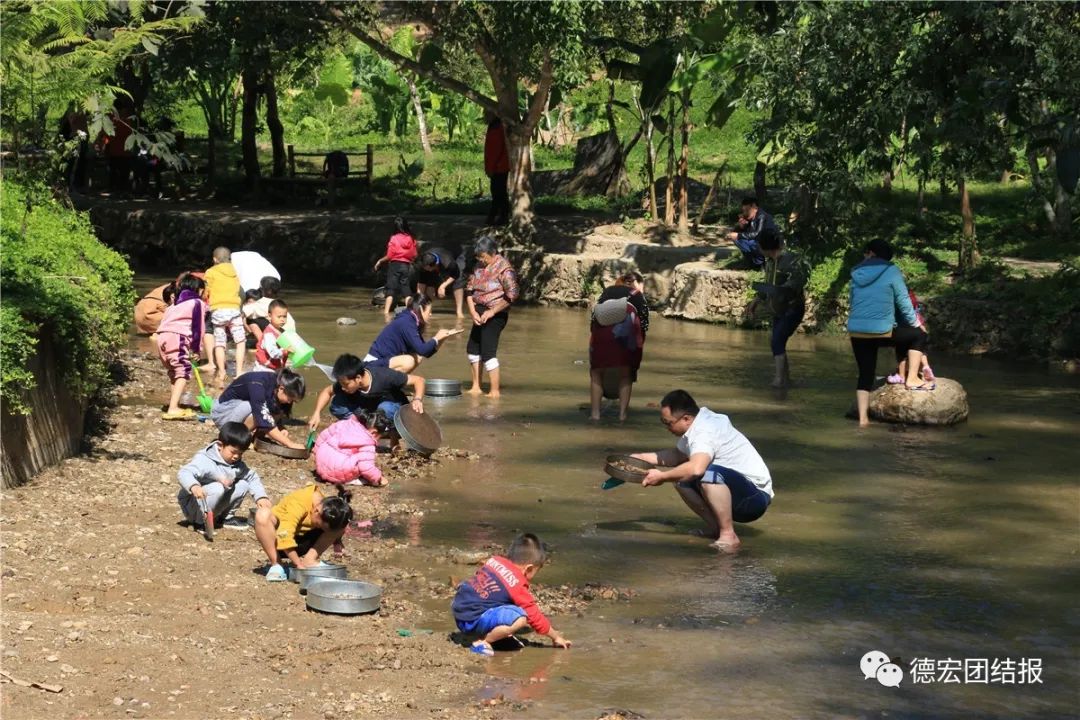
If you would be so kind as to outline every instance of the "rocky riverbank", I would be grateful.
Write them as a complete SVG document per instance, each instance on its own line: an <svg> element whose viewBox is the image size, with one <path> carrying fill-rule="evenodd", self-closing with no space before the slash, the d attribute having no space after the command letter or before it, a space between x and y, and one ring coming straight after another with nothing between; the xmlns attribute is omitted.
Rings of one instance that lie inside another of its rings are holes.
<svg viewBox="0 0 1080 720"><path fill-rule="evenodd" d="M93 441L92 451L44 471L28 485L3 492L0 545L3 551L2 596L3 670L12 677L50 687L5 686L2 715L11 718L71 717L200 718L504 717L523 705L480 698L484 661L454 644L448 606L453 578L466 578L493 548L448 551L415 543L411 527L437 509L403 499L400 488L451 463L483 462L483 457L467 450L443 451L433 458L379 456L391 483L388 489L361 488L351 500L358 520L373 521L349 531L342 561L353 576L380 584L385 592L381 610L374 615L350 617L307 612L294 584L267 584L259 572L265 560L251 530L221 529L212 544L182 522L176 503L176 470L217 434L211 424L160 421L161 372L157 359L140 353L127 356L128 379L118 388L107 434ZM259 472L274 499L313 480L309 463L251 452L244 459ZM538 594L552 615L581 612L591 603L626 601L631 594L615 588L540 587Z"/></svg>

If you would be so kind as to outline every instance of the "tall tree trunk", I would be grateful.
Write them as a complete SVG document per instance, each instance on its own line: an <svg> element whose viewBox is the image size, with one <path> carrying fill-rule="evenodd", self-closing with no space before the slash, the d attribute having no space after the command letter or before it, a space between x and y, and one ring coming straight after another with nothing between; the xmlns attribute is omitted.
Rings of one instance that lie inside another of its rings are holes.
<svg viewBox="0 0 1080 720"><path fill-rule="evenodd" d="M511 213L511 224L514 234L527 237L531 232L534 215L532 207L532 193L530 180L531 168L531 140L533 128L519 123L515 123L506 128L507 146L510 168L508 181Z"/></svg>
<svg viewBox="0 0 1080 720"><path fill-rule="evenodd" d="M919 177L918 181L917 198L916 202L917 208L917 213L920 217L925 214L925 199L926 179L923 177Z"/></svg>
<svg viewBox="0 0 1080 720"><path fill-rule="evenodd" d="M424 154L429 158L432 154L432 150L427 130L426 119L421 100L415 80L411 72L403 72L402 75L405 79L410 93L415 114L416 114L420 139Z"/></svg>
<svg viewBox="0 0 1080 720"><path fill-rule="evenodd" d="M766 178L766 172L767 166L764 161L756 160L753 178L755 195L759 203L764 201L767 193Z"/></svg>
<svg viewBox="0 0 1080 720"><path fill-rule="evenodd" d="M669 227L673 226L675 221L674 193L675 171L676 164L675 159L674 137L675 121L675 111L674 98L672 97L669 102L667 137L668 144L664 218L664 223Z"/></svg>
<svg viewBox="0 0 1080 720"><path fill-rule="evenodd" d="M241 144L243 163L248 189L257 190L259 182L260 172L256 139L258 91L258 80L253 71L245 70L242 75L243 89L243 100L241 118Z"/></svg>
<svg viewBox="0 0 1080 720"><path fill-rule="evenodd" d="M690 127L690 92L687 88L682 93L681 151L678 172L680 184L679 189L678 214L678 228L681 235L687 234L689 226L688 191L688 170Z"/></svg>
<svg viewBox="0 0 1080 720"><path fill-rule="evenodd" d="M1037 152L1033 149L1031 149L1027 152L1026 156L1029 167L1031 184L1039 197L1045 217L1050 224L1055 227L1057 226L1057 214L1054 205L1047 197L1046 189L1044 186L1044 180L1039 168Z"/></svg>
<svg viewBox="0 0 1080 720"><path fill-rule="evenodd" d="M656 221L659 216L656 187L655 169L656 163L656 150L653 138L654 134L654 128L651 116L647 116L645 120L646 125L645 131L647 143L646 148L646 170L649 189L649 209L652 220Z"/></svg>
<svg viewBox="0 0 1080 720"><path fill-rule="evenodd" d="M214 186L216 179L216 165L217 161L216 154L216 141L218 132L213 125L208 125L207 154L207 185Z"/></svg>
<svg viewBox="0 0 1080 720"><path fill-rule="evenodd" d="M271 137L273 158L272 177L281 177L285 175L287 164L286 150L283 136L284 129L279 117L276 93L276 84L273 72L268 70L265 79L264 90L266 97L266 124Z"/></svg>
<svg viewBox="0 0 1080 720"><path fill-rule="evenodd" d="M959 269L963 272L973 269L978 262L979 258L976 237L974 215L965 178L961 176L958 181L958 189L961 199L962 232L959 255Z"/></svg>

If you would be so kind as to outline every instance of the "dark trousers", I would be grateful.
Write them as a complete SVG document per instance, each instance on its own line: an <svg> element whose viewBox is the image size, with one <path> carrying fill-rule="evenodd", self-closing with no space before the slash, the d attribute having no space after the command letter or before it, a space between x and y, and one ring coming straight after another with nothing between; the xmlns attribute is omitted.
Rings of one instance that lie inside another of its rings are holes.
<svg viewBox="0 0 1080 720"><path fill-rule="evenodd" d="M496 357L500 336L508 321L508 311L504 310L493 316L484 325L473 325L467 344L466 352L471 355L479 355L483 363Z"/></svg>
<svg viewBox="0 0 1080 720"><path fill-rule="evenodd" d="M490 176L490 188L492 199L491 207L488 214L487 221L488 225L505 225L509 221L510 209L510 203L508 189L508 173L495 173Z"/></svg>
<svg viewBox="0 0 1080 720"><path fill-rule="evenodd" d="M788 340L796 331L804 316L806 306L800 305L789 309L773 318L771 340L771 348L773 356L786 355L786 344Z"/></svg>
<svg viewBox="0 0 1080 720"><path fill-rule="evenodd" d="M109 187L111 191L118 192L128 192L130 187L131 157L124 156L122 157L111 157L108 159L109 177Z"/></svg>
<svg viewBox="0 0 1080 720"><path fill-rule="evenodd" d="M905 359L909 350L925 351L927 335L921 328L906 326L897 326L890 337L870 338L850 337L853 352L858 368L858 378L857 389L868 391L872 390L876 374L876 364L878 348L884 346L895 346L897 360Z"/></svg>

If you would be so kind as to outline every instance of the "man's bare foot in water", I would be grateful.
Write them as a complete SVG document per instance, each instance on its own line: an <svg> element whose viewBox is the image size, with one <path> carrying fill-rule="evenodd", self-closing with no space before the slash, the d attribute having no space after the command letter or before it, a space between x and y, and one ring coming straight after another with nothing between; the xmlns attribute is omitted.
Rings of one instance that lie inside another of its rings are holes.
<svg viewBox="0 0 1080 720"><path fill-rule="evenodd" d="M465 394L474 395L478 395L482 394L482 390L479 385L475 385L465 392Z"/></svg>
<svg viewBox="0 0 1080 720"><path fill-rule="evenodd" d="M497 391L491 391L486 394L486 397L493 399L497 399L500 397L501 393Z"/></svg>
<svg viewBox="0 0 1080 720"><path fill-rule="evenodd" d="M718 531L714 531L708 528L699 528L697 529L691 530L689 534L696 537L700 537L715 540L719 537Z"/></svg>
<svg viewBox="0 0 1080 720"><path fill-rule="evenodd" d="M709 546L721 551L730 552L735 550L740 546L741 542L735 533L732 532L728 534L722 534Z"/></svg>

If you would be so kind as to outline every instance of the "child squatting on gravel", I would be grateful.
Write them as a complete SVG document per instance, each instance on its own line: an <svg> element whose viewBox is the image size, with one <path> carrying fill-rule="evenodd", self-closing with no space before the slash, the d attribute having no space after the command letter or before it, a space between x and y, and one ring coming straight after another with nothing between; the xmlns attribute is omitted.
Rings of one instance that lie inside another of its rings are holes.
<svg viewBox="0 0 1080 720"><path fill-rule="evenodd" d="M252 443L252 433L243 423L227 422L220 427L218 439L197 453L177 474L181 489L177 496L178 503L186 519L195 526L205 526L207 512L211 513L217 527L247 529L248 522L234 514L248 494L254 499L257 507L269 511L271 504L259 475L242 461L242 456Z"/></svg>
<svg viewBox="0 0 1080 720"><path fill-rule="evenodd" d="M319 556L340 539L354 514L346 496L324 497L316 485L312 484L288 494L272 507L259 507L256 514L255 533L271 564L266 576L267 581L276 582L287 580L286 572L280 563L282 554L298 569L319 565Z"/></svg>
<svg viewBox="0 0 1080 720"><path fill-rule="evenodd" d="M495 654L491 644L512 636L528 626L539 634L549 636L556 647L568 648L572 645L558 633L540 610L529 588L529 583L547 560L546 548L536 535L526 532L514 539L504 556L495 556L488 559L472 579L459 585L451 609L458 627L463 633L481 636L470 647L471 652L488 656Z"/></svg>

